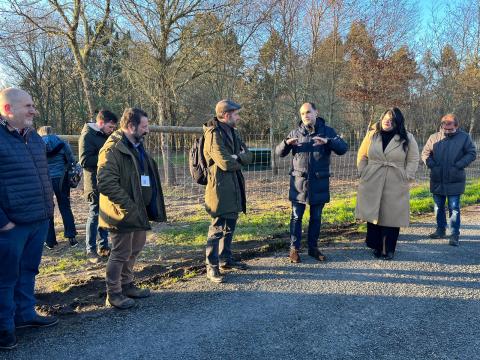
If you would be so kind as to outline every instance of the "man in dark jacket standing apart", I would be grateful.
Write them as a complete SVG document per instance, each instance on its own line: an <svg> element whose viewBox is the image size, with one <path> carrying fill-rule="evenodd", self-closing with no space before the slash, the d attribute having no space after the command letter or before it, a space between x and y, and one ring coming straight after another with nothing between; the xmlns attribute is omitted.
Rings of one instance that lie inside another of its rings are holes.
<svg viewBox="0 0 480 360"><path fill-rule="evenodd" d="M248 165L252 160L252 155L241 139L236 126L240 118L239 111L241 106L230 100L222 100L215 105L216 117L206 123L203 127L205 140L204 147L204 154L208 167L208 180L205 193L205 203L206 211L212 218L208 233L206 253L207 278L216 283L224 282L220 270L234 269L246 269L246 265L233 259L231 245L238 217L238 213L242 212L246 213L246 202L245 181L241 169L242 165Z"/></svg>
<svg viewBox="0 0 480 360"><path fill-rule="evenodd" d="M307 102L301 106L300 111L301 121L298 127L290 132L286 139L279 144L276 149L276 154L281 157L285 157L292 151L292 160L290 174L290 180L289 199L292 203L292 212L290 224L290 261L296 263L301 262L299 251L301 243L302 220L306 205L310 204L310 218L308 230L308 254L319 261L325 261L325 256L318 250L318 241L321 224L321 216L324 205L330 201L329 185L330 169L330 156L332 151L339 155L345 154L349 146L337 135L334 129L326 125L324 119L318 117L318 111L313 103Z"/></svg>
<svg viewBox="0 0 480 360"><path fill-rule="evenodd" d="M42 254L43 244L47 236L49 219L53 214L53 192L48 172L45 144L39 135L31 128L36 111L31 96L21 89L8 88L0 91L0 293L0 349L13 349L17 344L15 329L31 327L46 327L54 325L58 322L57 318L38 315L35 310L34 285Z"/></svg>
<svg viewBox="0 0 480 360"><path fill-rule="evenodd" d="M146 231L151 229L149 220L160 222L166 221L166 213L158 169L156 163L145 150L143 144L144 137L148 132L148 118L145 112L136 108L128 108L124 112L120 121L120 128L111 135L100 151L98 165L98 189L100 193L100 225L110 231L112 246L111 253L107 263L106 272L107 297L106 304L122 309L128 308L136 304L132 298L144 298L150 295L149 290L138 288L134 283L133 269L136 259L146 242Z"/></svg>
<svg viewBox="0 0 480 360"><path fill-rule="evenodd" d="M435 239L445 238L447 225L445 209L446 202L448 199L449 221L449 225L451 233L449 240L449 244L453 246L459 246L460 222L460 196L465 192L466 179L465 168L476 159L476 148L470 136L459 128L458 121L454 114L448 114L442 117L440 130L430 136L422 151L422 159L427 166L431 170L430 177L430 190L433 195L434 203L434 208L437 226L435 231L429 237Z"/></svg>
<svg viewBox="0 0 480 360"><path fill-rule="evenodd" d="M109 256L110 250L108 243L108 231L98 227L99 205L99 195L97 187L97 164L99 151L115 128L118 120L115 114L107 110L100 110L96 117L96 123L86 123L83 128L79 140L79 160L84 172L84 196L88 203L89 207L89 212L86 225L86 251L89 261L93 263L98 263L100 259L99 255L105 257ZM97 254L97 230L100 237L99 249Z"/></svg>

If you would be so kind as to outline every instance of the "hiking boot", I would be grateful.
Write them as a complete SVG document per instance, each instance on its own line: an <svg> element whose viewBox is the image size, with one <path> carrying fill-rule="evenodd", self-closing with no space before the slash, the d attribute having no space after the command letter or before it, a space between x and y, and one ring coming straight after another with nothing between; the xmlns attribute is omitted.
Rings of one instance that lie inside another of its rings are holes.
<svg viewBox="0 0 480 360"><path fill-rule="evenodd" d="M99 249L98 254L101 257L108 258L110 256L111 250L111 249L107 247L108 248L103 248Z"/></svg>
<svg viewBox="0 0 480 360"><path fill-rule="evenodd" d="M133 282L128 284L122 285L122 294L130 298L145 298L150 296L150 290L137 287Z"/></svg>
<svg viewBox="0 0 480 360"><path fill-rule="evenodd" d="M11 350L17 347L17 341L16 336L14 331L0 331L0 349L3 350Z"/></svg>
<svg viewBox="0 0 480 360"><path fill-rule="evenodd" d="M290 249L289 258L291 263L301 263L301 260L297 249L293 248Z"/></svg>
<svg viewBox="0 0 480 360"><path fill-rule="evenodd" d="M115 293L111 294L107 293L106 304L106 306L112 306L119 309L127 309L132 307L135 305L135 301L131 298L127 297L121 293Z"/></svg>
<svg viewBox="0 0 480 360"><path fill-rule="evenodd" d="M87 261L93 264L97 264L101 262L101 258L100 257L97 253L90 251L86 253Z"/></svg>
<svg viewBox="0 0 480 360"><path fill-rule="evenodd" d="M436 231L428 235L430 239L441 239L445 238L445 230L441 231L443 230L436 229Z"/></svg>
<svg viewBox="0 0 480 360"><path fill-rule="evenodd" d="M71 247L75 247L78 246L79 242L77 241L75 237L70 237L72 238L68 238L69 243Z"/></svg>
<svg viewBox="0 0 480 360"><path fill-rule="evenodd" d="M42 316L37 314L33 319L28 321L16 323L15 325L16 329L29 328L42 328L54 326L58 324L58 318L54 316Z"/></svg>
<svg viewBox="0 0 480 360"><path fill-rule="evenodd" d="M209 280L215 283L222 283L224 279L219 270L217 267L207 267L207 273L206 275Z"/></svg>
<svg viewBox="0 0 480 360"><path fill-rule="evenodd" d="M319 251L318 248L313 248L308 250L308 255L314 258L319 261L326 261L326 256Z"/></svg>
<svg viewBox="0 0 480 360"><path fill-rule="evenodd" d="M229 270L233 269L238 270L247 270L248 268L248 266L243 262L239 261L235 261L231 260L232 261L228 261L225 263L220 265L220 270Z"/></svg>
<svg viewBox="0 0 480 360"><path fill-rule="evenodd" d="M459 235L451 235L449 238L449 245L454 246L459 246Z"/></svg>

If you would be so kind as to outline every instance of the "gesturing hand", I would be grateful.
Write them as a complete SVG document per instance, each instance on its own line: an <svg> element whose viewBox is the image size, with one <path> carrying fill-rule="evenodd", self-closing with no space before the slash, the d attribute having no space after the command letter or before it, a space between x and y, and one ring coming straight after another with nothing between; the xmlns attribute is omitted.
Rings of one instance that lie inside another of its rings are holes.
<svg viewBox="0 0 480 360"><path fill-rule="evenodd" d="M313 146L318 146L326 144L328 141L328 139L318 136L316 136L312 138L314 142Z"/></svg>
<svg viewBox="0 0 480 360"><path fill-rule="evenodd" d="M291 145L294 146L298 145L298 138L288 138L290 139L286 139L285 141L287 145Z"/></svg>
<svg viewBox="0 0 480 360"><path fill-rule="evenodd" d="M0 231L7 231L13 229L16 225L12 222L7 223L6 225L1 228L0 227Z"/></svg>

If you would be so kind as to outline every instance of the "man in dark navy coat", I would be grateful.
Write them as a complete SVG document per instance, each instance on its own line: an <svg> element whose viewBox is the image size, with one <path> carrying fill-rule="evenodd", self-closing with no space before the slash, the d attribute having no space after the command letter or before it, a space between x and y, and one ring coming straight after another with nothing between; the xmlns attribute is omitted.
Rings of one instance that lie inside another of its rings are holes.
<svg viewBox="0 0 480 360"><path fill-rule="evenodd" d="M308 254L319 261L325 261L325 256L318 250L318 239L320 231L322 210L325 204L330 201L329 185L330 169L330 156L332 151L339 155L345 154L349 146L336 134L335 130L325 124L325 120L319 117L315 104L308 102L301 106L300 111L301 121L298 127L290 132L286 139L279 144L276 149L276 154L281 157L286 157L291 151L292 159L290 177L289 199L292 203L292 212L290 224L290 261L296 263L300 262L299 251L301 243L302 220L306 205L310 204L310 218L308 230Z"/></svg>
<svg viewBox="0 0 480 360"><path fill-rule="evenodd" d="M36 111L31 96L21 89L8 88L0 91L0 349L13 349L17 344L15 329L31 327L35 328L53 326L58 322L57 318L36 314L34 291L35 281L41 258L43 245L47 235L49 219L53 214L53 192L48 172L45 144L39 135L31 128Z"/></svg>

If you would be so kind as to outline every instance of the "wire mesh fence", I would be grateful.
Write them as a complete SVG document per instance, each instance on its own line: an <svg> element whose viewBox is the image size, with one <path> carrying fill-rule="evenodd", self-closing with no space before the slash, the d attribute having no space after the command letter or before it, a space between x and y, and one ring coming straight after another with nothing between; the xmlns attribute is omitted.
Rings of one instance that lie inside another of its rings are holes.
<svg viewBox="0 0 480 360"><path fill-rule="evenodd" d="M152 127L145 144L148 151L158 161L162 185L167 201L178 206L203 203L204 186L195 183L190 175L188 162L189 152L195 139L201 136L201 128L181 128L180 132L170 129L167 133L164 128ZM247 136L243 138L253 155L253 163L245 167L243 171L247 186L247 196L249 201L272 202L282 199L288 199L289 175L291 163L291 154L284 158L275 157L274 147L282 141L283 137L277 135L272 143L267 136ZM342 137L349 144L349 150L346 154L339 156L332 153L330 187L332 193L347 193L356 191L358 176L356 164L357 151L363 139L352 135ZM480 179L480 159L478 159L466 169L467 179ZM429 170L421 161L416 176L417 182L423 182L429 179ZM70 142L75 152L77 148L78 136L62 136ZM471 135L478 148L480 148L480 133ZM420 151L428 138L416 138ZM275 166L272 166L272 156L274 156L274 162Z"/></svg>
<svg viewBox="0 0 480 360"><path fill-rule="evenodd" d="M256 136L248 136L243 139L253 154L253 164L244 167L243 173L247 183L247 194L250 199L267 202L282 198L286 199L288 195L289 179L289 173L291 165L291 154L284 158L275 156L274 147L282 141L283 137L276 137L272 145L268 137ZM188 154L195 138L201 134L167 134L171 154L168 160L171 170L174 174L167 182L165 178L165 171L161 175L167 195L179 200L203 202L204 187L195 183L191 178L188 167ZM341 156L332 153L331 160L331 191L339 193L355 191L358 179L358 174L356 164L357 151L362 140L352 135L343 137L349 145L349 151ZM153 132L149 134L146 145L159 162L161 169L165 160L161 156L161 143L159 133ZM469 179L480 178L480 160L478 159L465 170ZM418 182L429 180L429 169L420 161L416 177ZM480 134L474 134L473 138L479 149L480 141ZM421 151L427 139L416 139ZM272 156L274 156L275 166L272 166Z"/></svg>

